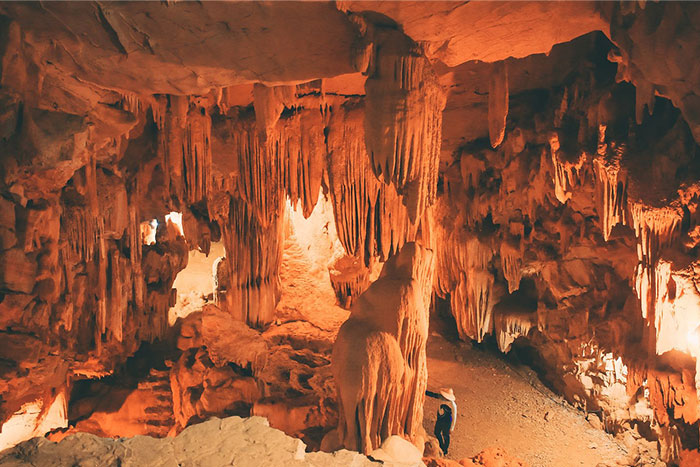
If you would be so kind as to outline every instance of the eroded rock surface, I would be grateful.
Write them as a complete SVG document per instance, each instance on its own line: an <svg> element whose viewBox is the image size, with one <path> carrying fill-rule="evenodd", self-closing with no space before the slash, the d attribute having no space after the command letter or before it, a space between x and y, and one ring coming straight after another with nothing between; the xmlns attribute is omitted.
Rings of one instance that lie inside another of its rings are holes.
<svg viewBox="0 0 700 467"><path fill-rule="evenodd" d="M427 314L431 292L449 304L459 338L485 342L495 338L501 351L527 353L551 386L584 411L595 412L606 430L659 444L663 459L671 463L697 455L700 334L698 179L700 103L698 4L677 2L354 2L282 3L0 3L0 342L0 424L30 405L49 407L65 396L68 414L79 409L73 427L107 434L111 416L125 429L163 435L211 415L238 411L264 414L288 432L318 439L336 420L328 354L336 327L301 324L304 307L282 297L286 243L290 240L288 204L310 219L322 200L333 209L323 229L335 230L339 247L315 264L332 273L336 296L356 313L372 295L373 270L416 240L434 252L435 274L423 276L415 307ZM413 437L420 408L422 324L370 333L375 315L348 321L367 343L363 358L393 385L403 382L411 391L387 397L404 427L380 431L376 424L362 449L378 446L390 433ZM178 296L172 285L194 249L206 254L221 240L226 254L216 262L214 304L170 331L167 314ZM173 344L148 381L114 384L113 400L127 403L100 411L95 396L71 398L72 391L119 375L139 348ZM155 392L167 372L172 395L143 406L135 394ZM154 410L153 425L131 414L140 407ZM316 309L325 292L308 296Z"/></svg>
<svg viewBox="0 0 700 467"><path fill-rule="evenodd" d="M119 465L125 466L204 465L210 466L247 465L272 466L286 465L293 466L368 466L376 465L360 453L343 450L332 453L306 453L304 443L270 427L265 419L258 417L246 418L230 417L223 419L214 418L186 429L176 437L159 439L143 436L115 439L102 438L86 433L73 434L57 444L42 438L36 438L0 453L0 465L7 466L51 465L68 466L93 464L106 466Z"/></svg>

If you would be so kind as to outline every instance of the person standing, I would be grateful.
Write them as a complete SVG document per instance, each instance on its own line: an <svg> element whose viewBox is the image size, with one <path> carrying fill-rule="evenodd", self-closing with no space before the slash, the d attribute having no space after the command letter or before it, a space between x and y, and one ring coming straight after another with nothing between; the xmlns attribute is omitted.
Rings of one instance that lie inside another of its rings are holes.
<svg viewBox="0 0 700 467"><path fill-rule="evenodd" d="M456 399L452 388L441 388L439 392L426 391L427 396L450 402L450 405L442 404L438 410L434 432L435 436L438 440L441 449L446 456L450 442L450 436L454 429L456 424L457 410Z"/></svg>
<svg viewBox="0 0 700 467"><path fill-rule="evenodd" d="M435 422L434 434L437 439L443 454L447 455L450 442L451 427L453 422L452 409L446 404L441 404L438 410L436 424Z"/></svg>

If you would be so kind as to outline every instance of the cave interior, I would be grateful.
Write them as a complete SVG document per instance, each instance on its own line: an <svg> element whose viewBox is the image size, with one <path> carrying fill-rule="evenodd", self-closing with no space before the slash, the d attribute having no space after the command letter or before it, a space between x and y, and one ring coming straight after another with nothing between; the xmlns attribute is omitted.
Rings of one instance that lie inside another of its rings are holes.
<svg viewBox="0 0 700 467"><path fill-rule="evenodd" d="M633 1L416 2L339 0L322 2L0 2L0 465L330 465L522 466L700 466L700 3ZM438 439L436 411L454 399L457 409L449 450Z"/></svg>

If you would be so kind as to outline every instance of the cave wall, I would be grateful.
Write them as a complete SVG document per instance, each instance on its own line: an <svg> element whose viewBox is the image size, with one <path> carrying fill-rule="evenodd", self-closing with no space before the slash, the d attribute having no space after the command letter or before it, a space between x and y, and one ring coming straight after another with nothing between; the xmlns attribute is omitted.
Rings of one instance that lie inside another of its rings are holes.
<svg viewBox="0 0 700 467"><path fill-rule="evenodd" d="M601 415L611 430L635 420L652 425L670 460L697 446L696 376L698 311L697 270L697 91L698 5L674 3L519 2L515 3L387 2L185 4L58 2L0 4L1 85L0 301L0 420L6 420L25 403L43 399L47 407L75 379L110 375L141 343L165 338L168 312L176 296L171 287L192 248L208 253L212 241L223 241L227 254L217 270L215 303L234 318L261 329L273 321L278 300L286 199L309 217L321 191L332 203L338 238L348 256L332 283L348 307L367 289L372 269L415 239L435 250L434 294L449 300L460 337L480 342L493 334L503 352L522 345L536 349L545 378L571 401ZM644 400L650 409L633 413L619 389L625 385L628 397ZM145 224L157 221L156 243L144 242ZM171 212L183 213L181 228L164 217Z"/></svg>

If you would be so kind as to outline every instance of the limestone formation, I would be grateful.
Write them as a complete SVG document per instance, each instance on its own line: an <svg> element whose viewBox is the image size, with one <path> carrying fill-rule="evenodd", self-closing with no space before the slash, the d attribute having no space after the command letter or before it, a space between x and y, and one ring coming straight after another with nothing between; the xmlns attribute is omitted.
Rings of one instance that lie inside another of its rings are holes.
<svg viewBox="0 0 700 467"><path fill-rule="evenodd" d="M428 305L426 290L431 285L433 264L432 252L414 243L409 243L385 264L380 277L359 298L351 309L351 316L340 329L333 351L333 373L337 388L340 409L338 432L340 443L347 448L368 453L379 447L388 436L397 435L415 439L422 420L422 408L427 379L425 347L427 338Z"/></svg>
<svg viewBox="0 0 700 467"><path fill-rule="evenodd" d="M0 448L55 429L55 439L80 431L109 436L130 434L173 435L211 416L258 414L315 449L337 443L369 454L395 434L419 446L426 373L425 346L430 308L452 325L458 338L523 357L567 403L600 417L602 428L620 438L634 436L636 445L658 445L658 457L672 465L697 459L700 362L700 96L700 5L690 2L323 2L0 2ZM209 256L213 269L204 289L186 307L174 285L194 255ZM110 463L133 442L175 459L175 441L98 441L78 436L68 447L106 446L99 457ZM34 441L35 455L65 449Z"/></svg>
<svg viewBox="0 0 700 467"><path fill-rule="evenodd" d="M0 454L0 466L52 465L61 466L81 465L88 463L100 465L147 466L178 465L207 465L213 467L231 465L346 466L370 466L376 464L361 454L343 450L332 453L305 453L304 443L270 427L266 420L260 417L244 419L237 416L222 419L214 418L185 430L176 437L159 439L143 436L116 439L102 438L86 433L74 434L57 443L41 438L35 438Z"/></svg>

